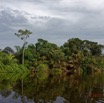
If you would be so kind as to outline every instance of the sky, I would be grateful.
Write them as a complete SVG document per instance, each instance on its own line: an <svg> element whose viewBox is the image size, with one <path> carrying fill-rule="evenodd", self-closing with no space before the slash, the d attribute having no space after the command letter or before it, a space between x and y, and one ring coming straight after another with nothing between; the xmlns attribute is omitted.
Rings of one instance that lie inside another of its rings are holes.
<svg viewBox="0 0 104 103"><path fill-rule="evenodd" d="M50 42L55 43L60 46L64 44L68 39L75 38L79 38L83 40L85 39L97 42L103 44L104 44L104 0L0 0L0 48L4 48L7 46L13 47L17 45L22 45L22 41L14 35L19 29L26 29L30 30L33 34L28 38L28 42L31 43L35 44L36 43L38 38L41 38L49 41Z"/></svg>

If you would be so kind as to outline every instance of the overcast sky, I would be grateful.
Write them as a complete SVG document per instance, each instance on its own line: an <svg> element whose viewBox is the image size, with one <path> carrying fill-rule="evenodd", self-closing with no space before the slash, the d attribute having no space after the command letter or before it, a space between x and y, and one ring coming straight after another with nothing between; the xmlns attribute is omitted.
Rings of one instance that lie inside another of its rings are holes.
<svg viewBox="0 0 104 103"><path fill-rule="evenodd" d="M31 43L36 43L36 42L38 38L42 38L54 43L61 45L68 40L68 39L77 37L81 39L86 39L104 44L104 0L0 0L0 48L4 48L4 47L8 46L12 47L16 45L20 45L23 43L13 34L16 32L20 29L28 29L34 33L31 36L28 41Z"/></svg>

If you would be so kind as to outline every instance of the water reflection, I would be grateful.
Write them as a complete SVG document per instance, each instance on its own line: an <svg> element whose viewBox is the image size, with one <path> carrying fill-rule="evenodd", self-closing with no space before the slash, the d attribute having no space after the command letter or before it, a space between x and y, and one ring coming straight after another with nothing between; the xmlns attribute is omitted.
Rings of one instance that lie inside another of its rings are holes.
<svg viewBox="0 0 104 103"><path fill-rule="evenodd" d="M20 77L20 75L17 76L15 73L15 75L11 74L0 74L0 103L103 103L104 101L104 73L99 73L101 74L96 74L85 76L87 75L80 75L82 76L76 75L65 76L61 75L54 76L50 75L50 76L44 79L42 79L35 77L34 78L30 76L27 74L23 76L23 73Z"/></svg>

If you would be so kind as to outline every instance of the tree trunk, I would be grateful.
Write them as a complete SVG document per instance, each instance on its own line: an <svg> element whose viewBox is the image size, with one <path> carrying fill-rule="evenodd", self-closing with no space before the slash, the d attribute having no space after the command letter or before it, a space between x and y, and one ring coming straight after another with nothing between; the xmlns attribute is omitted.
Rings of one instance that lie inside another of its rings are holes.
<svg viewBox="0 0 104 103"><path fill-rule="evenodd" d="M24 66L24 53L25 47L23 47L23 51L22 58L22 63Z"/></svg>

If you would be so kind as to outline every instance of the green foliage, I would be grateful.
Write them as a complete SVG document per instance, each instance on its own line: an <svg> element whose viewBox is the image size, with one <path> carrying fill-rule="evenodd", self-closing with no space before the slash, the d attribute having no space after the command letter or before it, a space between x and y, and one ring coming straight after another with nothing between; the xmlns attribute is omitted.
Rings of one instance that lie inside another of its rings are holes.
<svg viewBox="0 0 104 103"><path fill-rule="evenodd" d="M62 69L58 68L53 68L51 71L51 72L53 75L57 75L62 74Z"/></svg>
<svg viewBox="0 0 104 103"><path fill-rule="evenodd" d="M55 66L59 67L60 66L60 62L63 61L64 61L64 53L62 51L56 44L50 43L48 41L40 39L38 39L38 43L36 43L36 51L38 58L38 60L43 60L43 62L47 63L49 67L49 68L53 68Z"/></svg>
<svg viewBox="0 0 104 103"><path fill-rule="evenodd" d="M18 33L15 33L16 36L21 38L21 41L22 39L25 43L26 41L26 40L30 35L31 34L33 33L26 29L27 30L24 30L20 29L19 31L18 29Z"/></svg>
<svg viewBox="0 0 104 103"><path fill-rule="evenodd" d="M9 90L11 90L13 87L17 82L17 80L21 80L25 78L26 78L26 77L28 74L28 72L23 72L25 73L21 72L13 72L11 73L7 72L1 73L0 71L0 90L6 90L4 89Z"/></svg>
<svg viewBox="0 0 104 103"><path fill-rule="evenodd" d="M20 46L16 46L16 48L17 52L14 54L9 53L0 51L0 71L3 72L28 72L27 68L35 74L37 73L37 75L40 79L41 75L43 79L44 76L44 78L48 76L49 71L51 71L53 75L59 74L63 72L74 73L78 73L79 75L82 71L85 73L91 72L92 73L100 70L104 70L104 57L102 54L102 50L104 46L97 43L86 40L81 40L78 38L74 38L70 39L60 47L55 44L48 42L47 40L39 39L38 40L36 44L29 44L26 48L26 41L31 32L26 30L20 30L16 35L19 37L23 38L24 43L22 49ZM21 65L21 61L22 63L24 65ZM9 50L13 50L11 49L9 48ZM6 50L8 50L7 48ZM21 58L22 56L22 60ZM24 60L25 58L25 62Z"/></svg>
<svg viewBox="0 0 104 103"><path fill-rule="evenodd" d="M81 40L77 38L71 38L73 39L69 39L66 43L65 42L63 46L61 46L61 48L65 55L66 61L66 66L68 70L68 71L72 71L73 68L73 72L75 69L76 71L78 67L79 68L83 70L83 72L85 72L89 71L94 72L98 70L99 69L101 70L102 67L104 68L103 66L101 66L103 64L102 60L103 62L102 50L104 46L99 44L95 42L93 42L86 40ZM99 55L99 61L98 61L98 57ZM99 63L99 62L100 61L102 62Z"/></svg>
<svg viewBox="0 0 104 103"><path fill-rule="evenodd" d="M14 56L13 54L8 54L4 52L0 52L0 72L4 73L8 72L6 73L15 73L13 72L17 73L22 72L23 73L24 72L28 72L28 69L23 65L19 65L17 64L17 60Z"/></svg>
<svg viewBox="0 0 104 103"><path fill-rule="evenodd" d="M37 69L40 64L44 64L48 65L48 68L53 69L51 68L56 67L60 68L61 66L60 64L63 60L64 62L64 54L60 48L60 46L59 48L56 44L50 43L47 41L42 39L38 39L38 42L34 45L32 44L28 45L28 46L25 50L25 64L28 68L32 68L30 67Z"/></svg>
<svg viewBox="0 0 104 103"><path fill-rule="evenodd" d="M93 42L86 40L81 40L78 38L71 38L73 39L69 39L66 43L65 42L63 46L61 46L62 49L65 54L65 55L69 55L69 56L73 54L71 53L77 53L79 51L83 52L84 55L91 55L96 56L97 55L101 55L102 51L102 49L104 46L99 44L95 42Z"/></svg>
<svg viewBox="0 0 104 103"><path fill-rule="evenodd" d="M39 80L43 80L47 79L49 72L48 66L45 64L39 64L38 68L36 70L36 76L37 76Z"/></svg>

